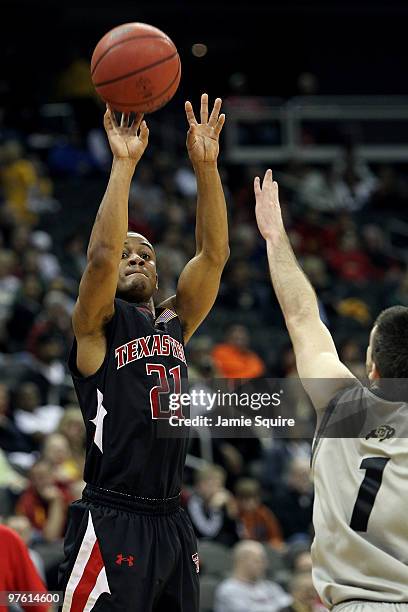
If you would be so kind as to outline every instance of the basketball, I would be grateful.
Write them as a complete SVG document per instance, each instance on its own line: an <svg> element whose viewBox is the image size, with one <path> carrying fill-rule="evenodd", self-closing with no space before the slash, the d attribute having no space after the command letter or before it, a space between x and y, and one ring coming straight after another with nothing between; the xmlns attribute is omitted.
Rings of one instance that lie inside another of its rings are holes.
<svg viewBox="0 0 408 612"><path fill-rule="evenodd" d="M124 113L136 112L151 113L164 106L174 95L179 85L181 74L181 63L176 47L167 35L153 26L141 23L129 23L116 27L105 34L95 47L91 61L91 74L93 83L99 96L115 110Z"/></svg>

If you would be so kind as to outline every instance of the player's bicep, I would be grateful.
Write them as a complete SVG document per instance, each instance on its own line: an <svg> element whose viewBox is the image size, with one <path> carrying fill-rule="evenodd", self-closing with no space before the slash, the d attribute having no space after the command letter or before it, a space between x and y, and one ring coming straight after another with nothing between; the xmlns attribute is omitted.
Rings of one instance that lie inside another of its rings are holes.
<svg viewBox="0 0 408 612"><path fill-rule="evenodd" d="M224 267L224 263L207 258L203 254L199 254L189 261L182 272L178 283L175 301L175 308L183 327L185 343L187 342L194 332L206 317L211 309L215 301L219 290L221 275Z"/></svg>
<svg viewBox="0 0 408 612"><path fill-rule="evenodd" d="M339 359L335 345L329 331L319 318L296 324L288 325L295 353L298 374L306 391L317 411L325 408L337 392L342 388L350 385L356 379L350 371Z"/></svg>
<svg viewBox="0 0 408 612"><path fill-rule="evenodd" d="M81 336L87 336L94 333L98 333L103 329L107 322L114 315L114 301L118 279L118 266L116 262L111 262L105 258L100 260L95 259L88 262L80 283L78 299L75 306L72 319L75 336L78 340Z"/></svg>

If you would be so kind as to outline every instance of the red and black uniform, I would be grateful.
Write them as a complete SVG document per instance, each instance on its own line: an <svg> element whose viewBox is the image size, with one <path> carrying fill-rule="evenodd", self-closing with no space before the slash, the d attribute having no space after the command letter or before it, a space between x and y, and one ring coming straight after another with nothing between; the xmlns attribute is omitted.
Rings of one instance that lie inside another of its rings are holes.
<svg viewBox="0 0 408 612"><path fill-rule="evenodd" d="M84 610L134 612L165 611L196 612L198 608L198 563L196 541L190 521L180 506L180 493L188 440L188 431L186 427L174 428L169 423L169 416L188 416L183 409L170 410L169 394L182 392L187 380L187 367L184 352L182 327L176 313L168 309L158 310L155 320L149 309L115 299L115 314L106 329L107 349L105 360L97 372L90 377L81 377L76 366L76 341L70 354L69 364L87 432L87 449L84 477L87 484L80 500L71 505L65 544L66 558L61 568L62 582L65 593L63 610L77 612Z"/></svg>

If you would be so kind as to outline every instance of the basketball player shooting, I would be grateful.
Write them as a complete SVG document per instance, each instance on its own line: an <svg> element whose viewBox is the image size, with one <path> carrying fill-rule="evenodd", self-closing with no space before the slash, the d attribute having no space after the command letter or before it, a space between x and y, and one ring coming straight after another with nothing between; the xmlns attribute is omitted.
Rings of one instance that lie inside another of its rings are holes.
<svg viewBox="0 0 408 612"><path fill-rule="evenodd" d="M133 174L148 144L149 129L140 115L130 126L126 117L118 124L113 112L106 110L104 124L113 155L113 165L108 185L94 224L88 248L88 262L82 278L73 317L75 339L69 362L87 432L87 450L84 477L86 484L82 498L70 507L65 544L66 557L61 569L62 585L65 589L64 611L194 612L198 611L198 563L197 546L192 526L180 505L180 493L189 433L182 438L158 436L158 424L170 416L165 399L169 392L180 392L180 383L188 377L184 346L211 309L218 292L221 274L229 254L226 205L217 165L219 138L226 117L220 113L221 99L216 100L208 117L208 95L201 97L201 120L197 121L190 101L185 106L188 123L187 147L197 180L196 254L181 273L176 293L155 309L152 298L158 285L155 250L144 236L128 232L128 194Z"/></svg>
<svg viewBox="0 0 408 612"><path fill-rule="evenodd" d="M265 240L272 283L282 310L295 353L298 374L317 412L318 426L313 448L312 468L315 488L314 519L315 537L312 550L314 584L322 600L329 609L362 612L384 609L393 612L408 610L408 443L408 421L406 383L408 376L408 308L401 306L388 308L379 315L370 334L366 365L370 386L365 388L339 359L332 337L320 318L317 299L313 288L297 263L282 221L277 185L268 169L261 185L259 177L255 178L256 217L259 229Z"/></svg>

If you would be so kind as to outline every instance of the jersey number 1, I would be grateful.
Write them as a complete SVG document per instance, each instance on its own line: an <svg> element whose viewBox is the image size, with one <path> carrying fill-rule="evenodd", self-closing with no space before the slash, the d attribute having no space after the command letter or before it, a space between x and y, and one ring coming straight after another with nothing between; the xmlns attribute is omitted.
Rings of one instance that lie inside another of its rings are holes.
<svg viewBox="0 0 408 612"><path fill-rule="evenodd" d="M148 375L155 373L158 375L159 380L159 384L151 388L150 393L150 399L152 419L169 419L170 416L183 417L181 405L179 403L177 409L171 409L170 405L165 409L161 406L160 397L161 394L167 394L169 397L170 391L169 378L165 367L163 364L151 363L146 363L146 371ZM173 395L181 395L181 385L180 366L177 366L169 369L169 373L173 380ZM169 398L169 405L170 403L170 396Z"/></svg>
<svg viewBox="0 0 408 612"><path fill-rule="evenodd" d="M378 457L370 457L364 459L360 465L360 469L365 469L366 473L360 487L353 511L350 526L354 531L366 532L370 515L372 511L375 500L382 482L383 472L390 458Z"/></svg>

